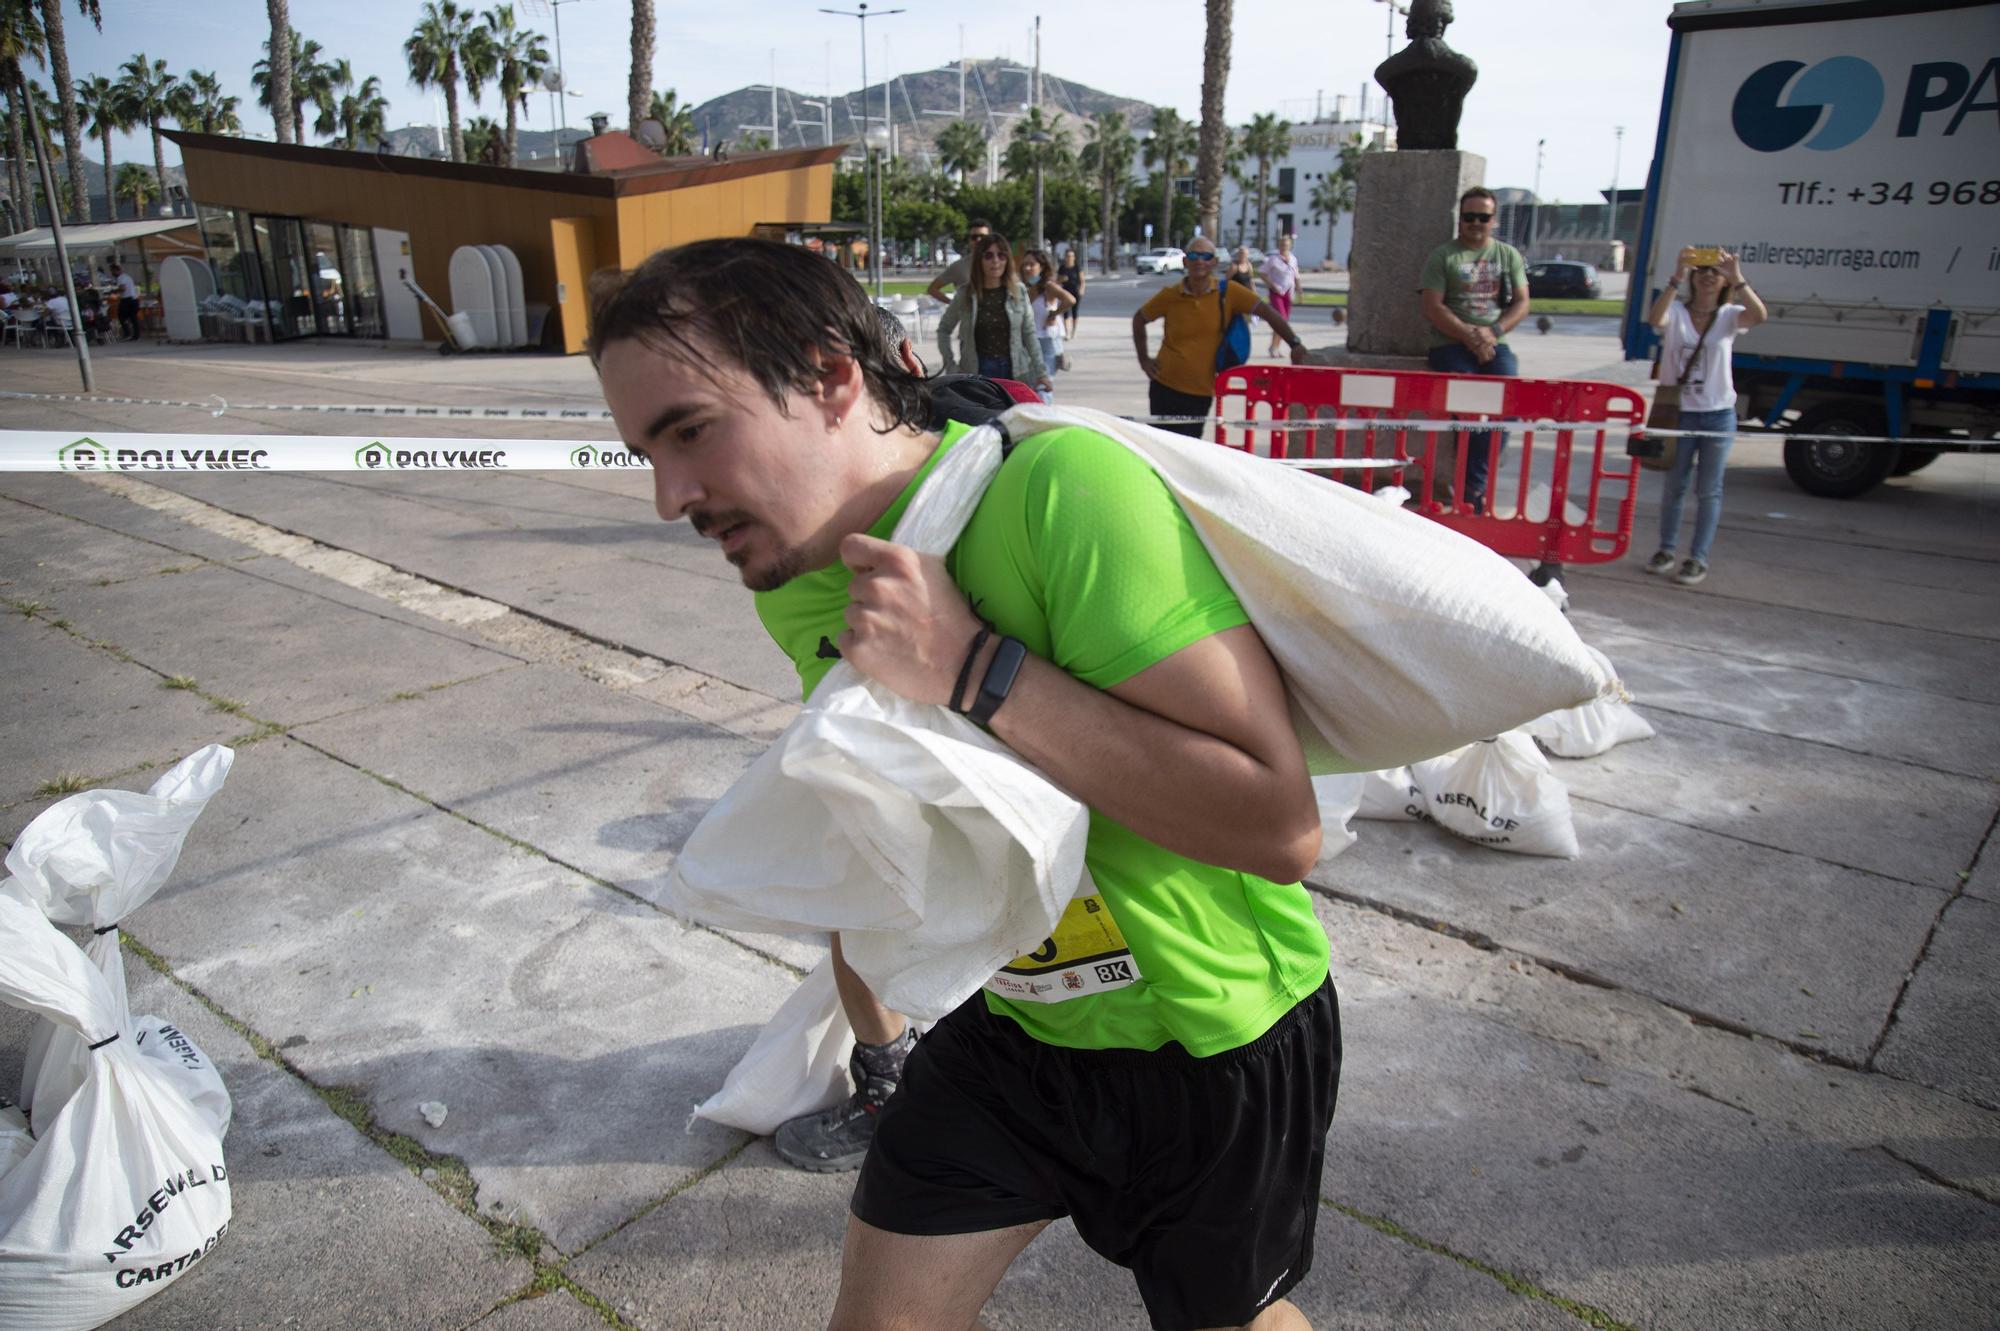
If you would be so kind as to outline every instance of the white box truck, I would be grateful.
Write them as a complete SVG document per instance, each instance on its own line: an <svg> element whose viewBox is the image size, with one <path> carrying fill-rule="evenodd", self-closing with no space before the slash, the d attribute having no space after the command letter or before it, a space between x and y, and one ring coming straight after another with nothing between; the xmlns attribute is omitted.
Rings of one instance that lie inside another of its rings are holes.
<svg viewBox="0 0 2000 1331"><path fill-rule="evenodd" d="M1988 0L1696 0L1674 6L1662 112L1622 335L1628 360L1655 355L1659 339L1643 318L1685 244L1733 249L1772 318L1736 343L1734 370L1742 425L1792 433L1894 439L1888 444L1787 440L1784 463L1795 484L1815 495L1850 498L1951 452L2000 437L2000 4Z"/></svg>

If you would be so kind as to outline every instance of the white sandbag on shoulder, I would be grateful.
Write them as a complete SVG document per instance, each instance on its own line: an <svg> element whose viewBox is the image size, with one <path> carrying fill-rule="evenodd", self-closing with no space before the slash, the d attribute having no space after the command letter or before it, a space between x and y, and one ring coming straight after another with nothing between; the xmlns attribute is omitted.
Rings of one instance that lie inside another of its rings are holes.
<svg viewBox="0 0 2000 1331"><path fill-rule="evenodd" d="M121 1006L97 967L19 894L0 891L0 1001L39 1015L79 1034L92 1053L84 1080L52 1122L40 1125L32 1149L0 1178L0 1326L13 1331L84 1331L123 1313L192 1269L225 1234L233 1209L220 1136L154 1061L136 1049Z"/></svg>
<svg viewBox="0 0 2000 1331"><path fill-rule="evenodd" d="M1363 774L1344 773L1316 776L1311 779L1320 816L1322 831L1321 860L1337 855L1353 845L1358 838L1349 825L1356 816L1362 799L1366 778Z"/></svg>
<svg viewBox="0 0 2000 1331"><path fill-rule="evenodd" d="M1413 780L1425 797L1425 808L1431 820L1462 838L1496 850L1574 859L1579 853L1568 792L1533 741L1522 731L1512 731L1412 766Z"/></svg>
<svg viewBox="0 0 2000 1331"><path fill-rule="evenodd" d="M1623 697L1602 697L1572 708L1551 712L1529 723L1526 728L1529 734L1551 753L1563 758L1580 758L1600 755L1621 743L1652 738L1657 732ZM1610 664L1600 651L1586 646L1591 655L1603 662L1609 672Z"/></svg>
<svg viewBox="0 0 2000 1331"><path fill-rule="evenodd" d="M694 1115L759 1135L769 1135L789 1119L828 1108L844 1099L851 1089L847 1066L855 1043L852 1029L842 1009L829 957L809 973L763 1028L717 1092L696 1107Z"/></svg>
<svg viewBox="0 0 2000 1331"><path fill-rule="evenodd" d="M127 1008L123 950L117 925L152 897L170 877L189 831L231 770L233 750L211 744L180 761L143 794L119 790L88 791L68 797L41 813L17 838L5 861L15 890L54 923L94 930L85 950L110 987L121 1012ZM92 1060L81 1038L57 1023L39 1021L29 1037L19 1100L37 1127L51 1120L82 1081ZM163 1018L145 1015L134 1022L135 1047L160 1064L221 1135L228 1130L231 1100L219 1074L192 1041Z"/></svg>
<svg viewBox="0 0 2000 1331"><path fill-rule="evenodd" d="M1114 438L1145 459L1168 486L1285 676L1297 729L1311 772L1366 771L1399 766L1520 725L1544 713L1617 691L1616 681L1591 657L1562 613L1507 560L1462 534L1364 493L1265 459L1088 410L1026 404L1010 409L1001 422L1017 441L1044 429L1078 425Z"/></svg>
<svg viewBox="0 0 2000 1331"><path fill-rule="evenodd" d="M1384 821L1413 821L1425 818L1423 793L1416 787L1408 765L1362 774L1362 786L1356 814L1359 818Z"/></svg>

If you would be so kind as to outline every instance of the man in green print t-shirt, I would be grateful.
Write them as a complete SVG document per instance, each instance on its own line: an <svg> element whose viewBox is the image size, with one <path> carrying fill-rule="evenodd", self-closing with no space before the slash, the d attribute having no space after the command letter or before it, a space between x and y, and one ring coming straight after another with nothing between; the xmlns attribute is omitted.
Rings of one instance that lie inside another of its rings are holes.
<svg viewBox="0 0 2000 1331"><path fill-rule="evenodd" d="M835 650L859 672L913 700L963 710L1090 807L1090 892L1072 903L1051 940L1010 965L918 1042L881 1114L852 1200L834 1328L969 1326L1011 1261L1048 1222L1067 1215L1092 1249L1131 1270L1155 1328L1305 1328L1305 1318L1283 1297L1307 1271L1341 1051L1326 939L1298 880L1318 855L1319 819L1276 666L1171 496L1148 466L1116 441L1080 428L1034 434L1013 450L950 556L927 560L887 539L912 494L966 427L928 431L928 387L888 355L858 285L803 250L758 240L715 240L657 254L594 301L592 351L621 436L653 465L657 511L718 541L810 692Z"/></svg>
<svg viewBox="0 0 2000 1331"><path fill-rule="evenodd" d="M1432 371L1512 377L1518 376L1518 364L1504 337L1529 314L1530 300L1522 257L1513 246L1493 238L1497 217L1497 199L1489 189L1475 186L1460 198L1456 237L1431 252L1420 275L1419 294L1425 319L1433 326L1427 362ZM1491 450L1491 432L1470 434L1465 469L1465 503L1484 510L1488 467L1499 455Z"/></svg>

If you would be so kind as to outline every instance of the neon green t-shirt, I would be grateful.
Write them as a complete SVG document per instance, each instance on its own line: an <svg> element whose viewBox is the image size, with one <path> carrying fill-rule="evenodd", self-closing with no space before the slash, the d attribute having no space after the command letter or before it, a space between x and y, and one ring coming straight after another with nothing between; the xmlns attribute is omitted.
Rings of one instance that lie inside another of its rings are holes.
<svg viewBox="0 0 2000 1331"><path fill-rule="evenodd" d="M1193 861L1157 846L1093 810L1085 858L1097 891L1073 903L1050 943L1003 969L986 995L987 1004L1045 1042L1066 1047L1155 1049L1174 1041L1200 1057L1248 1044L1326 979L1329 947L1304 888ZM1204 637L1249 621L1166 486L1145 462L1116 441L1085 429L1067 428L1025 438L999 472L946 564L986 620L1089 685L1108 689ZM796 664L807 697L832 665L830 647L843 628L850 573L838 562L755 597L761 621ZM931 460L870 531L886 539L933 464L968 431L954 422Z"/></svg>

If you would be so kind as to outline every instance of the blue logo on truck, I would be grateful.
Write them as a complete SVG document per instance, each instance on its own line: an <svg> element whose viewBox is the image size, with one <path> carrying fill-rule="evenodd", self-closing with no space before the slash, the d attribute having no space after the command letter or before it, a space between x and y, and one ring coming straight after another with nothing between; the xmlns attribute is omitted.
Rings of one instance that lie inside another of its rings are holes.
<svg viewBox="0 0 2000 1331"><path fill-rule="evenodd" d="M1791 60L1768 63L1743 80L1732 105L1732 125L1741 142L1757 152L1779 152L1798 146L1823 152L1852 145L1875 126L1885 104L1885 80L1871 62L1854 56L1835 56L1810 66ZM1977 68L1952 61L1919 62L1909 68L1894 134L1903 139L1934 132L1950 138L1970 119L1975 128L2000 128L2000 56Z"/></svg>
<svg viewBox="0 0 2000 1331"><path fill-rule="evenodd" d="M1808 67L1801 61L1776 61L1753 72L1740 87L1732 106L1732 124L1738 137L1752 150L1775 153L1798 145L1821 151L1843 148L1855 142L1874 125L1884 102L1884 80L1873 65L1859 57L1837 56Z"/></svg>

